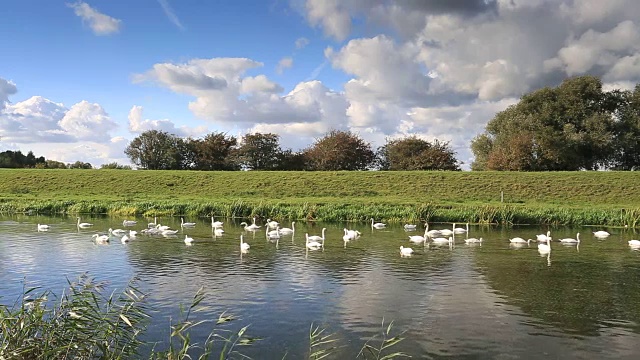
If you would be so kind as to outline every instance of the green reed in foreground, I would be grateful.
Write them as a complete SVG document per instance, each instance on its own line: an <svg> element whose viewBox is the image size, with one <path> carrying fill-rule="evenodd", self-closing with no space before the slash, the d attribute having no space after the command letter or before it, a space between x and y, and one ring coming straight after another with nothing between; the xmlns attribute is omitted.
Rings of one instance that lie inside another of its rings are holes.
<svg viewBox="0 0 640 360"><path fill-rule="evenodd" d="M123 292L104 296L104 283L97 282L85 274L75 282L69 282L69 288L58 298L49 290L37 294L38 288L25 289L21 297L11 305L0 305L0 359L106 359L138 359L144 356L154 360L213 359L250 359L239 350L261 339L247 335L248 325L236 331L222 328L226 324L237 319L224 313L215 320L192 321L191 314L207 309L199 304L205 299L202 287L195 295L190 305L181 309L180 320L171 323L171 331L168 339L154 343L152 350L144 353L140 350L147 344L140 339L148 326L149 310L143 293L135 287L135 282L131 282ZM409 356L401 352L384 354L403 340L402 333L391 337L392 322L385 330L383 321L382 339L377 347L371 344L377 337L370 338L355 357L366 359L390 359ZM310 330L308 360L319 360L335 355L340 348L334 335L319 327L312 324ZM190 332L197 331L210 324L209 335L203 343L193 343ZM155 349L165 343L166 349Z"/></svg>

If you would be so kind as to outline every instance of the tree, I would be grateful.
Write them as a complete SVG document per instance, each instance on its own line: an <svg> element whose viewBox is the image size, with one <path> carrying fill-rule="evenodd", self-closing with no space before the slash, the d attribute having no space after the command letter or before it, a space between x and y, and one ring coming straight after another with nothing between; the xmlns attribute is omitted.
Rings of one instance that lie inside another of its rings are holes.
<svg viewBox="0 0 640 360"><path fill-rule="evenodd" d="M195 161L194 169L201 170L238 170L239 166L233 161L232 156L233 152L237 144L237 140L234 136L230 136L225 133L219 132L215 132L207 135L204 139L192 140L192 144L195 155L194 163Z"/></svg>
<svg viewBox="0 0 640 360"><path fill-rule="evenodd" d="M80 161L77 161L72 164L69 164L68 167L70 169L91 169L93 168L91 164Z"/></svg>
<svg viewBox="0 0 640 360"><path fill-rule="evenodd" d="M306 166L304 153L300 152L294 152L290 149L286 149L288 150L281 151L277 158L277 166L274 170L289 171L298 171L305 170Z"/></svg>
<svg viewBox="0 0 640 360"><path fill-rule="evenodd" d="M387 143L378 149L379 166L380 170L459 170L458 162L455 157L455 153L449 146L449 142L440 142L436 140L432 143L425 140L421 139L414 135L401 139L387 140Z"/></svg>
<svg viewBox="0 0 640 360"><path fill-rule="evenodd" d="M113 169L130 170L132 169L131 166L127 165L123 165L119 164L116 162L112 162L110 163L102 164L100 167L100 169Z"/></svg>
<svg viewBox="0 0 640 360"><path fill-rule="evenodd" d="M237 162L244 168L252 170L274 170L278 168L278 161L282 151L279 144L279 135L271 133L256 133L252 134L246 134L242 139L242 143L238 149L236 155Z"/></svg>
<svg viewBox="0 0 640 360"><path fill-rule="evenodd" d="M520 102L497 114L487 125L484 133L474 138L471 147L476 159L472 165L473 170L519 170L530 171L589 170L606 168L611 160L615 147L616 136L614 115L617 104L615 98L602 91L601 80L592 76L583 76L565 80L561 85L555 88L544 88L525 95L521 98Z"/></svg>
<svg viewBox="0 0 640 360"><path fill-rule="evenodd" d="M181 152L185 150L184 141L171 134L163 131L153 130L149 130L142 133L131 142L124 151L132 163L144 169L154 170L171 169L182 169L185 165L183 160L187 155Z"/></svg>
<svg viewBox="0 0 640 360"><path fill-rule="evenodd" d="M616 125L617 140L613 158L611 164L611 168L617 170L640 170L640 138L640 84L637 84L633 92L619 92L612 95L618 99L612 100L618 104L617 111L617 116L619 120Z"/></svg>
<svg viewBox="0 0 640 360"><path fill-rule="evenodd" d="M370 144L366 142L357 135L347 131L332 130L321 138L316 140L312 146L304 150L305 159L309 170L365 170L373 166L375 155L371 148Z"/></svg>

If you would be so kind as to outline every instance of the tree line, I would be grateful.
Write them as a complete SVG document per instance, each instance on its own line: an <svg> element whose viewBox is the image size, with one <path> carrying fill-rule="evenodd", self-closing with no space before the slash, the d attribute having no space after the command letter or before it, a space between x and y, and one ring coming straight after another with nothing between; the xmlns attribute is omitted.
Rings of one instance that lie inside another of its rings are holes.
<svg viewBox="0 0 640 360"><path fill-rule="evenodd" d="M300 151L282 148L279 135L271 133L259 133L247 134L239 139L226 133L218 132L211 133L202 138L181 138L163 131L150 130L141 134L130 142L125 151L132 163L142 169L159 170L265 170L298 171L303 170L314 171L365 170L460 170L458 161L448 142L429 141L413 136L388 141L384 146L374 150L371 145L353 132L333 130L318 139L310 146Z"/></svg>
<svg viewBox="0 0 640 360"><path fill-rule="evenodd" d="M603 91L600 79L593 76L582 76L568 79L556 88L543 88L524 95L519 102L498 113L488 123L484 132L473 139L471 147L476 159L471 166L472 170L558 171L595 170L640 170L640 83L631 91Z"/></svg>
<svg viewBox="0 0 640 360"><path fill-rule="evenodd" d="M48 169L93 169L93 166L89 162L75 161L77 162L67 164L62 162L47 159L43 156L36 157L32 151L29 151L26 156L20 151L14 151L8 150L0 153L0 168L25 168ZM100 169L131 169L131 167L127 165L121 165L115 162L101 165Z"/></svg>

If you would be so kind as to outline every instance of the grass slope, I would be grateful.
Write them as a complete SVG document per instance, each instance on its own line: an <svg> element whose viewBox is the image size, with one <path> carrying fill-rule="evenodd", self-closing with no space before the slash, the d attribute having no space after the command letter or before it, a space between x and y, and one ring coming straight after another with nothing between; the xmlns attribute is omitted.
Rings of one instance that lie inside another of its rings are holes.
<svg viewBox="0 0 640 360"><path fill-rule="evenodd" d="M204 216L209 212L222 216L252 215L262 211L277 211L284 217L296 217L341 220L360 220L377 213L381 217L400 219L439 216L447 220L467 220L477 222L511 222L508 215L490 215L502 211L537 211L536 222L581 223L581 220L562 221L556 217L563 212L601 212L594 220L615 215L618 219L605 219L606 223L622 225L627 211L640 212L640 173L634 172L412 172L220 172L164 171L0 169L0 211L20 211L29 210L44 211L113 212L147 214L155 213L192 213ZM333 211L322 218L317 215L318 207ZM477 213L479 208L488 213L484 217ZM407 213L399 212L400 207L411 209ZM500 193L504 191L504 203L500 202Z"/></svg>

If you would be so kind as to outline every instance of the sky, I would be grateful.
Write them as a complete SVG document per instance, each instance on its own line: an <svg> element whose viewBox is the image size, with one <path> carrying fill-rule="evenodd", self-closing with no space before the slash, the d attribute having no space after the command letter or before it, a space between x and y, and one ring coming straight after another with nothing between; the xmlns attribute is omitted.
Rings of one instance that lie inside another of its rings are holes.
<svg viewBox="0 0 640 360"><path fill-rule="evenodd" d="M353 131L377 148L388 140L414 134L427 140L448 141L466 170L474 159L469 144L495 114L513 104L523 94L545 86L556 86L568 77L588 74L601 77L606 89L631 89L640 79L640 3L636 0L247 0L206 1L201 0L69 1L45 0L7 0L0 5L0 87L0 150L19 150L63 162L84 161L96 166L109 162L130 163L123 151L132 139L147 130L158 129L184 137L200 138L211 132L224 132L239 137L252 132L272 132L280 135L282 148L303 149L332 129Z"/></svg>

